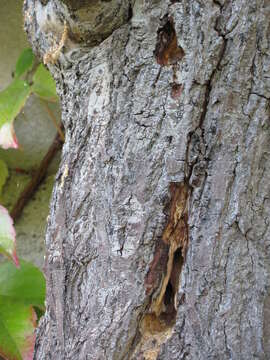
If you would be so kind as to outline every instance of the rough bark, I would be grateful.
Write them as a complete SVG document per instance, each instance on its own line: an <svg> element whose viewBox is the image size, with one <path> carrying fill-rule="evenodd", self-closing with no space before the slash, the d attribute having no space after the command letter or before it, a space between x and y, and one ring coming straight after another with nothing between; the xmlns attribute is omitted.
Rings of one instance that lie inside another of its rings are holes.
<svg viewBox="0 0 270 360"><path fill-rule="evenodd" d="M269 34L270 0L167 0L105 1L51 1L26 0L25 5L26 28L34 48L43 57L59 46L57 57L48 65L57 82L66 134L61 163L53 194L46 238L47 309L37 333L35 359L200 359L270 359L269 229L270 150L269 127L270 65ZM96 24L91 15L96 4L101 15ZM103 15L107 4L108 17Z"/></svg>

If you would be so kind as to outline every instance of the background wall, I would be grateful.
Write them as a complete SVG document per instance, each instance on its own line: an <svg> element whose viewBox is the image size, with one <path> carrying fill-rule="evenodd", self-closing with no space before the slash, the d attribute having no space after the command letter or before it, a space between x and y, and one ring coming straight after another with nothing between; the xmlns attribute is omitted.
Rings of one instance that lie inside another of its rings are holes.
<svg viewBox="0 0 270 360"><path fill-rule="evenodd" d="M15 122L15 130L20 146L20 150L4 150L0 149L0 158L6 162L9 168L9 179L0 196L0 203L11 210L19 195L31 178L51 144L56 133L56 129L51 120L44 107L35 96L31 96L28 101L23 113L18 116ZM17 249L19 257L29 260L42 267L44 255L44 237L46 224L49 208L49 204L55 173L57 171L60 155L58 154L48 171L48 175L38 190L25 208L21 217L15 224L17 236ZM17 59L22 50L29 46L23 27L22 6L23 0L0 0L0 90L4 89L12 80L12 74ZM57 103L50 106L59 121L60 119L60 111Z"/></svg>

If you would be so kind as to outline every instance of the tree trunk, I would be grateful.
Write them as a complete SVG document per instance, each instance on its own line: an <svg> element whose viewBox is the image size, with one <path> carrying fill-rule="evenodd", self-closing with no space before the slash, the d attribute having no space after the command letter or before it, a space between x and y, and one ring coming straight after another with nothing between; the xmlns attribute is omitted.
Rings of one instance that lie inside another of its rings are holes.
<svg viewBox="0 0 270 360"><path fill-rule="evenodd" d="M46 238L47 249L45 270L47 281L46 312L37 331L35 359L113 359L167 359L270 359L270 259L269 255L270 171L269 107L270 93L270 0L149 0L121 1L26 0L24 5L26 29L34 49L43 59L55 78L62 105L63 122L66 130L66 140L53 194Z"/></svg>

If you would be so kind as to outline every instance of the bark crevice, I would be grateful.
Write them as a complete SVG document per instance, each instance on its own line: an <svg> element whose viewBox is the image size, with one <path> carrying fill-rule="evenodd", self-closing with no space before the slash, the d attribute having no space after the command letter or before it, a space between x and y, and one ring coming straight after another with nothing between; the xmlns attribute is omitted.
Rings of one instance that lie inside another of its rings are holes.
<svg viewBox="0 0 270 360"><path fill-rule="evenodd" d="M204 99L202 105L202 110L201 115L199 119L198 125L188 135L187 145L186 150L186 178L188 183L193 187L198 187L200 181L200 177L206 167L206 164L208 160L205 156L205 150L207 146L207 143L204 138L204 129L203 124L205 119L207 115L209 108L210 97L212 89L214 79L218 71L221 71L221 64L225 54L227 46L227 39L218 26L219 16L218 16L214 25L214 29L218 34L219 37L222 38L222 44L218 58L217 63L210 76L208 81L204 84L199 84L197 85L205 87ZM195 160L190 162L189 156L192 145L192 138L198 135L200 144L200 155ZM215 4L219 6L220 12L220 16L222 11L223 6L221 4L214 2Z"/></svg>

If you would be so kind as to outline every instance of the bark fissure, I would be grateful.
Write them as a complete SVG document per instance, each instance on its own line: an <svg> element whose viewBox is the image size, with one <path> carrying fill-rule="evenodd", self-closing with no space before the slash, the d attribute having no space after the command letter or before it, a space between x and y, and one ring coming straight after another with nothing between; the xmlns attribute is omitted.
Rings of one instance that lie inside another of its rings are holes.
<svg viewBox="0 0 270 360"><path fill-rule="evenodd" d="M205 158L205 150L207 145L204 139L204 133L203 124L206 117L209 106L210 96L212 90L212 86L213 80L217 72L221 70L220 66L225 54L227 44L227 40L220 30L219 30L217 25L218 23L218 16L214 27L215 30L218 34L223 40L223 42L218 59L216 66L213 70L211 74L209 79L205 85L197 84L205 87L205 91L204 98L202 106L202 110L199 122L195 129L188 134L188 138L186 150L186 164L187 168L186 172L186 176L191 186L197 186L196 181L198 179L192 179L193 171L197 164L199 160L197 158L194 162L190 163L189 158L189 153L191 145L192 136L200 129L200 139L203 145L203 149L201 149L201 157ZM220 13L222 9L220 6ZM206 161L208 159L203 159Z"/></svg>

